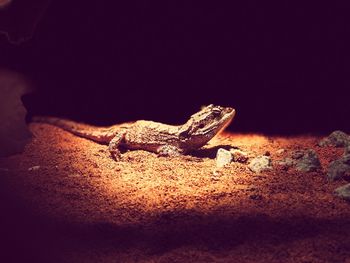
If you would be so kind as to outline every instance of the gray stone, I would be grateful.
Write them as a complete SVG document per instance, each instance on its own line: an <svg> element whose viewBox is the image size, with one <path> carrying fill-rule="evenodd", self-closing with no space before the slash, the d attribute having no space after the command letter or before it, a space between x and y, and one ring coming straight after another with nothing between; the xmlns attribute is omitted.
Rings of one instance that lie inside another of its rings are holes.
<svg viewBox="0 0 350 263"><path fill-rule="evenodd" d="M272 169L271 158L268 156L258 156L251 160L251 161L249 165L249 169L254 172L256 173L260 173L264 171L270 170Z"/></svg>
<svg viewBox="0 0 350 263"><path fill-rule="evenodd" d="M294 151L291 156L293 160L294 159L301 159L304 155L305 153L303 151L297 150L299 151Z"/></svg>
<svg viewBox="0 0 350 263"><path fill-rule="evenodd" d="M219 148L217 152L216 159L216 166L220 168L223 167L228 164L232 161L232 156L231 152L222 148Z"/></svg>
<svg viewBox="0 0 350 263"><path fill-rule="evenodd" d="M35 166L28 168L28 171L35 171L40 169L40 166L38 165L36 166Z"/></svg>
<svg viewBox="0 0 350 263"><path fill-rule="evenodd" d="M345 147L349 145L350 145L350 136L344 132L339 130L332 132L329 136L321 140L318 144L318 145L322 147L326 146Z"/></svg>
<svg viewBox="0 0 350 263"><path fill-rule="evenodd" d="M278 164L281 166L282 166L282 168L286 170L295 165L296 161L290 158L285 158L285 159L279 162Z"/></svg>
<svg viewBox="0 0 350 263"><path fill-rule="evenodd" d="M306 151L300 159L299 158L296 165L296 169L299 171L306 172L318 171L317 170L321 169L321 164L317 155L315 151L311 149L310 149Z"/></svg>
<svg viewBox="0 0 350 263"><path fill-rule="evenodd" d="M350 183L345 185L344 185L335 189L334 194L339 197L345 200L350 201Z"/></svg>
<svg viewBox="0 0 350 263"><path fill-rule="evenodd" d="M343 157L330 163L330 164L327 170L327 176L330 181L338 180L342 178L344 178L350 175L350 155L344 155Z"/></svg>

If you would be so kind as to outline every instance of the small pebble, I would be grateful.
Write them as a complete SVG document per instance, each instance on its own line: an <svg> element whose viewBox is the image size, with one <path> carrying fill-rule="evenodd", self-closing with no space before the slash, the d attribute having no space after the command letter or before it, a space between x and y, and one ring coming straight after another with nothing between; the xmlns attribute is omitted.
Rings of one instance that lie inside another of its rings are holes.
<svg viewBox="0 0 350 263"><path fill-rule="evenodd" d="M318 157L315 151L311 149L309 149L304 153L300 159L299 157L296 165L296 169L299 171L306 172L311 172L319 170L322 168Z"/></svg>
<svg viewBox="0 0 350 263"><path fill-rule="evenodd" d="M35 166L28 168L28 171L35 171L40 169L40 166L38 165L36 166Z"/></svg>
<svg viewBox="0 0 350 263"><path fill-rule="evenodd" d="M222 172L219 170L221 169L215 168L212 173L212 175L211 180L218 181L221 176L222 176Z"/></svg>
<svg viewBox="0 0 350 263"><path fill-rule="evenodd" d="M267 170L271 170L272 169L271 160L269 156L259 156L257 157L253 158L249 165L249 169L254 172L256 173L260 173Z"/></svg>
<svg viewBox="0 0 350 263"><path fill-rule="evenodd" d="M291 159L299 159L303 157L304 156L304 152L302 151L298 151L300 150L296 151L293 152L291 157L293 158Z"/></svg>
<svg viewBox="0 0 350 263"><path fill-rule="evenodd" d="M216 166L219 168L221 168L228 164L232 161L232 156L231 152L222 148L221 148L219 149L218 149L216 157Z"/></svg>
<svg viewBox="0 0 350 263"><path fill-rule="evenodd" d="M322 139L318 144L321 147L330 146L341 147L345 147L350 145L350 136L344 132L339 130L337 130L333 132L327 137Z"/></svg>
<svg viewBox="0 0 350 263"><path fill-rule="evenodd" d="M285 170L287 170L295 164L295 160L294 160L290 158L285 158L285 159L279 162L278 164Z"/></svg>
<svg viewBox="0 0 350 263"><path fill-rule="evenodd" d="M350 183L345 185L344 185L335 189L334 194L339 197L345 200L350 201Z"/></svg>
<svg viewBox="0 0 350 263"><path fill-rule="evenodd" d="M232 155L234 163L235 162L245 163L247 162L249 158L247 153L238 149L231 149L230 151Z"/></svg>
<svg viewBox="0 0 350 263"><path fill-rule="evenodd" d="M340 180L338 179L344 178L350 175L350 166L348 163L349 159L345 157L350 156L348 155L347 155L343 157L330 163L327 170L327 178L331 181Z"/></svg>

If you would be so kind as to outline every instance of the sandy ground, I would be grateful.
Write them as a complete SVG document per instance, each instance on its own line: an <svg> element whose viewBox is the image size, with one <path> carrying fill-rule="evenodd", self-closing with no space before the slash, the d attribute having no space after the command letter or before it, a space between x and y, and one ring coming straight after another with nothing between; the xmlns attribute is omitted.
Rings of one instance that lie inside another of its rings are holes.
<svg viewBox="0 0 350 263"><path fill-rule="evenodd" d="M209 145L187 157L171 158L159 157L146 151L130 151L124 153L122 161L116 162L110 158L105 146L72 135L58 128L43 124L32 124L30 128L35 137L22 154L0 160L1 207L2 255L15 262L35 260L37 262L350 262L350 204L334 196L333 190L346 182L327 182L324 172L301 173L294 169L284 170L275 162L291 155L292 150L312 148L318 153L323 167L342 154L342 149L316 147L319 138L311 136L287 137L266 137L262 135L225 133L213 139ZM269 151L275 164L273 170L259 175L249 171L247 164L233 162L214 175L216 151L218 147L236 146L254 156ZM275 152L280 148L287 149L285 153L279 155ZM40 167L29 171L34 165Z"/></svg>

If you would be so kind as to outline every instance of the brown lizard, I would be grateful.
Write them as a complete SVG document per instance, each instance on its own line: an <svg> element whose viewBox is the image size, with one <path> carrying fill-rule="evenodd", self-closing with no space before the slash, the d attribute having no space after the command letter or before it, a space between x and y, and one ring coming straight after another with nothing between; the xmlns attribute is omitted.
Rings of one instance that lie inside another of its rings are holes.
<svg viewBox="0 0 350 263"><path fill-rule="evenodd" d="M140 120L132 123L128 123L121 125L115 125L108 128L98 128L90 129L82 128L81 124L63 119L50 117L34 117L32 121L47 123L57 126L74 134L104 144L109 144L109 151L114 159L118 160L120 157L119 147L135 150L144 150L157 153L161 156L178 156L187 153L192 150L197 149L203 146L217 134L228 126L235 115L235 109L228 107L216 106L210 104L191 116L185 124L176 126L150 121Z"/></svg>

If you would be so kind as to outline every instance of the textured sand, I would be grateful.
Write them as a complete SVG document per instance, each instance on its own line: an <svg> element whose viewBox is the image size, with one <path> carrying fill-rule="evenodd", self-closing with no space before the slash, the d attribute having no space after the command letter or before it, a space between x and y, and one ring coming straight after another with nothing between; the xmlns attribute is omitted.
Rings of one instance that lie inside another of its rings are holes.
<svg viewBox="0 0 350 263"><path fill-rule="evenodd" d="M110 158L105 146L72 135L58 128L43 124L32 124L30 128L35 137L22 154L0 160L1 188L1 206L6 256L19 260L30 259L46 262L275 262L350 262L350 204L333 196L334 189L346 182L327 182L323 172L301 173L292 168L286 171L276 164L272 171L258 175L249 171L247 164L233 163L222 169L214 177L215 157L218 146L235 146L255 156L269 151L274 162L289 156L293 150L312 148L319 154L323 167L342 154L342 149L316 147L318 137L304 136L284 138L250 134L223 134L214 139L205 149L194 152L194 157L167 158L143 151L131 151L124 153L122 161L116 162ZM285 153L278 155L276 151L282 148L287 149ZM34 165L41 168L28 171Z"/></svg>

